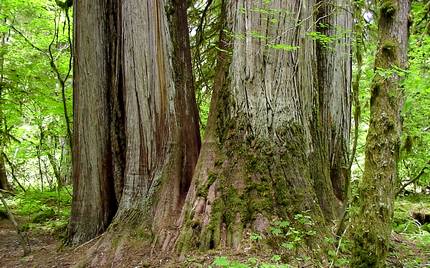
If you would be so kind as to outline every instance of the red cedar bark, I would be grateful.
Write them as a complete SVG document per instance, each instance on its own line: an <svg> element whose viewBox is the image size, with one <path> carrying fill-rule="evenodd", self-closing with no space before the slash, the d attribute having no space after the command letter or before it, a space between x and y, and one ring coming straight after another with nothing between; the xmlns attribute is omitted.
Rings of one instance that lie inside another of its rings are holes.
<svg viewBox="0 0 430 268"><path fill-rule="evenodd" d="M75 22L74 33L74 100L73 167L72 173L74 190L72 205L72 212L69 230L69 239L72 244L78 244L86 241L103 232L110 223L116 211L121 192L122 176L118 176L120 169L121 156L119 152L123 149L117 141L123 128L120 123L120 88L117 62L118 58L118 45L116 21L118 7L116 1L74 1Z"/></svg>
<svg viewBox="0 0 430 268"><path fill-rule="evenodd" d="M118 224L129 224L143 228L152 236L166 247L169 243L171 229L180 212L189 187L200 148L200 137L192 74L185 1L144 1L132 0L124 2L122 6L123 18L123 38L124 52L123 56L125 95L126 133L127 146L124 190L116 220Z"/></svg>
<svg viewBox="0 0 430 268"><path fill-rule="evenodd" d="M183 253L196 248L207 249L222 247L240 248L247 231L265 232L272 219L278 218L291 219L295 213L309 213L322 228L327 228L332 220L337 218L344 192L341 188L339 201L333 186L330 169L341 167L348 152L349 119L350 103L349 97L350 69L348 28L351 24L347 3L335 10L330 34L343 36L334 42L335 50L346 53L335 54L321 48L310 36L320 18L313 11L319 4L313 1L225 1L226 18L218 69L205 139L182 216L179 221L181 228L176 244L177 250ZM333 69L336 65L339 70L324 71L319 69L323 65ZM334 181L339 180L340 175L333 176ZM322 134L321 141L314 137ZM342 35L337 31L346 28Z"/></svg>
<svg viewBox="0 0 430 268"><path fill-rule="evenodd" d="M343 193L337 198L331 173L329 162L337 169L345 151L344 144L349 131L340 131L346 124L347 116L338 111L349 111L348 78L349 57L347 53L330 54L309 37L320 17L314 13L315 1L227 1L223 4L225 28L221 31L221 51L205 142L199 157L200 141L192 81L185 2L181 1L123 1L121 7L120 62L123 85L124 117L126 148L123 191L112 230L128 231L129 225L149 236L155 246L168 250L175 246L180 252L197 248L206 249L224 246L239 248L247 229L264 232L273 218L290 218L296 213L309 213L324 231L337 216ZM348 16L342 15L333 20L333 36L338 34L336 26L349 27ZM340 64L342 71L324 73L318 69L318 61L327 61L326 67ZM91 147L99 151L94 155L104 155L105 151L110 152L111 142L106 140L106 146L100 148L83 143L80 148ZM336 49L347 51L349 44L345 35L345 43L336 41ZM96 9L92 19L105 23L100 11ZM92 116L101 117L107 112L90 110ZM257 12L263 8L271 8L280 12L269 13ZM110 129L101 123L95 128L107 133ZM324 134L328 140L314 138L313 134ZM94 97L85 95L88 106ZM322 127L326 123L331 126L330 132ZM340 7L337 11L341 14L348 11ZM78 171L82 163L77 161L75 167ZM262 34L266 38L257 37L255 32ZM85 190L84 184L80 184L78 189ZM103 79L84 79L92 81L103 81ZM111 104L102 98L101 103ZM98 95L108 94L102 90ZM343 105L334 108L329 105ZM322 87L325 82L329 89Z"/></svg>
<svg viewBox="0 0 430 268"><path fill-rule="evenodd" d="M385 263L389 250L394 201L398 182L397 165L399 158L400 139L402 126L400 116L403 100L403 91L401 87L401 69L407 68L408 17L410 6L410 0L377 1L379 11L378 32L378 46L375 61L375 74L371 88L370 113L370 123L366 143L364 172L359 191L359 211L353 220L352 231L354 244L353 249L352 267L385 267Z"/></svg>
<svg viewBox="0 0 430 268"><path fill-rule="evenodd" d="M352 65L350 56L351 52L351 34L352 24L351 5L347 1L339 0L333 0L329 1L317 1L316 6L318 12L317 19L316 30L322 34L334 39L327 43L323 40L317 40L317 80L319 110L316 129L320 130L312 135L316 144L320 146L319 151L325 152L324 167L329 166L329 174L334 193L340 205L339 214L346 202L350 177L349 158L349 150L351 114L351 94L349 89L351 85L351 69ZM322 173L318 170L316 176ZM319 185L315 188L318 192ZM324 196L322 192L319 196Z"/></svg>
<svg viewBox="0 0 430 268"><path fill-rule="evenodd" d="M83 1L75 4L76 21L75 34L75 119L73 173L75 189L70 230L70 238L73 243L79 243L89 239L106 229L117 212L117 223L123 225L127 223L148 228L148 233L162 235L161 241L168 240L171 224L179 213L189 187L200 148L200 142L197 107L195 102L186 12L186 1L106 1L93 4Z"/></svg>

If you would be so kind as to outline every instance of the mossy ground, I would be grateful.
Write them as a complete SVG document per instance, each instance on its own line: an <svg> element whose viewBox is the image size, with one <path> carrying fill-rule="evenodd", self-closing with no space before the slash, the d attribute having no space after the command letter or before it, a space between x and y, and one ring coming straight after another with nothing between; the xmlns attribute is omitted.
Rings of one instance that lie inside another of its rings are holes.
<svg viewBox="0 0 430 268"><path fill-rule="evenodd" d="M430 214L430 195L409 195L411 196L400 197L396 202L393 223L393 231L391 249L389 260L390 266L399 267L430 267L430 224L420 224L412 215L417 212Z"/></svg>

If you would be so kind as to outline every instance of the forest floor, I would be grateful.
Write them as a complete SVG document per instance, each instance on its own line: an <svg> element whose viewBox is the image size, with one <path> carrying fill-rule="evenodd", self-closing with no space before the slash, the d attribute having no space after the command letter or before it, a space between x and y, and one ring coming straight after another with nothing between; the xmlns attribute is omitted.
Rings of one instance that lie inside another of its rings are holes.
<svg viewBox="0 0 430 268"><path fill-rule="evenodd" d="M38 231L30 231L27 233L31 249L31 254L25 257L23 255L23 250L18 237L16 230L10 221L6 219L0 219L0 267L10 268L19 267L70 267L78 261L88 248L89 246L78 248L77 250L70 248L63 248L61 241L49 232L37 230Z"/></svg>
<svg viewBox="0 0 430 268"><path fill-rule="evenodd" d="M0 221L0 267L8 268L23 267L71 267L79 262L93 243L89 243L83 247L75 248L62 247L62 242L51 234L42 232L41 231L28 233L31 248L32 252L29 256L23 257L23 251L18 239L14 226L5 218ZM412 239L408 238L404 235L394 233L392 237L393 247L388 262L388 267L430 267L430 245L427 249L416 244ZM200 267L208 267L209 263L206 257L197 258L191 263L176 264L175 266L188 267L192 266L197 268L196 263L207 262ZM126 263L121 263L121 266L127 267L126 262L133 265L128 267L158 267L153 265L147 266L149 264L139 265L140 261L136 259L131 262L124 260ZM241 263L245 263L247 259L242 256L238 258ZM228 257L231 259L238 259L233 255ZM138 258L140 256L133 255ZM234 266L232 261L232 268Z"/></svg>
<svg viewBox="0 0 430 268"><path fill-rule="evenodd" d="M50 218L40 224L33 224L35 217L21 215L17 217L20 226L31 226L26 228L31 248L31 254L23 258L23 250L19 242L18 236L14 227L10 221L0 217L0 267L10 268L19 267L72 267L84 259L88 259L89 248L94 245L97 239L78 248L63 247L59 232L52 228L54 222L59 219ZM430 224L419 225L411 216L412 211L430 212L430 196L423 198L417 199L413 197L403 198L396 203L396 209L394 217L392 241L387 267L430 267ZM118 265L111 267L215 267L289 267L287 266L279 266L274 263L265 266L261 264L269 264L270 258L265 261L255 261L258 256L248 256L242 253L222 252L212 252L206 255L199 254L187 257L183 263L169 261L168 255L162 260L148 260L145 256L145 250L137 247L123 250L126 254L120 257ZM348 254L336 256L338 260L348 260ZM348 265L335 265L332 267L345 267ZM51 227L46 228L49 223Z"/></svg>

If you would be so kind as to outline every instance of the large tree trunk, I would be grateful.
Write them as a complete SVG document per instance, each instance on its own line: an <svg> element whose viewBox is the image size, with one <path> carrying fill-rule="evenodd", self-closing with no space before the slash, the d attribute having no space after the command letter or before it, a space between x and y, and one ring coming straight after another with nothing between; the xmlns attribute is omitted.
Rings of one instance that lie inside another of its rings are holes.
<svg viewBox="0 0 430 268"><path fill-rule="evenodd" d="M118 42L119 29L117 21L119 17L117 1L74 1L75 22L74 73L74 98L73 183L74 189L71 221L69 228L69 238L71 243L76 244L86 241L103 232L110 223L116 212L122 189L123 158L124 146L122 146L124 133L122 120L122 94L121 87Z"/></svg>
<svg viewBox="0 0 430 268"><path fill-rule="evenodd" d="M182 208L193 174L200 148L200 139L197 109L194 94L186 12L186 1L167 1L151 0L143 2L138 0L124 1L122 7L123 17L124 63L127 148L124 190L115 223L139 225L154 239L161 242L169 239L172 227Z"/></svg>
<svg viewBox="0 0 430 268"><path fill-rule="evenodd" d="M149 236L161 242L171 239L171 227L179 215L189 187L200 148L200 139L197 109L194 94L186 12L186 1L172 0L167 1L152 0L143 2L135 0L131 1L102 1L92 5L87 1L75 2L76 25L75 30L75 112L73 173L75 189L70 230L70 238L73 243L80 243L93 237L106 229L116 213L116 219L112 227L139 226Z"/></svg>
<svg viewBox="0 0 430 268"><path fill-rule="evenodd" d="M75 195L73 212L77 233L93 236L107 226L119 202L111 233L117 234L133 226L133 232L146 235L153 246L166 250L210 249L221 245L239 248L248 229L264 232L273 218L292 219L295 213L310 214L323 233L341 213L348 181L347 163L350 107L349 89L350 77L349 37L350 23L349 6L339 0L327 5L312 1L223 1L223 19L217 75L205 142L199 157L200 142L197 109L195 104L186 18L186 1L175 0L121 1L119 16L121 23L114 27L108 25L107 14L116 10L107 4L92 5L76 3L76 19L88 27L85 32L78 23L76 30L76 66L74 171ZM123 191L114 198L116 179L111 169L113 146L120 141L126 141L124 161ZM116 123L112 128L124 126L125 135L111 135L106 121L113 117L114 101L124 108L124 124ZM112 49L107 50L100 44L118 44L110 40L121 40L119 57L112 57ZM331 41L327 43L311 37L326 34ZM117 27L122 28L118 39L111 32ZM102 215L95 218L77 220L84 215ZM121 78L122 84L113 83L109 77ZM102 242L99 247L102 251L112 246ZM324 21L328 28L318 28L319 21ZM123 67L123 77L113 71ZM81 86L91 90L81 91ZM87 225L90 231L81 229Z"/></svg>
<svg viewBox="0 0 430 268"><path fill-rule="evenodd" d="M223 38L220 43L222 50L219 60L206 137L180 222L181 230L175 245L181 253L194 248L209 249L221 246L239 248L247 231L265 232L272 219L293 219L295 213L309 213L324 231L340 214L345 196L348 173L348 152L350 109L349 85L350 79L349 31L351 24L348 5L342 1L333 1L327 5L312 1L225 1L224 10L226 14ZM313 40L310 36L318 30L317 23L322 20L329 26L322 33L333 39L324 48L322 40Z"/></svg>
<svg viewBox="0 0 430 268"><path fill-rule="evenodd" d="M314 142L320 146L318 151L322 151L326 162L329 167L330 177L335 195L339 201L345 206L347 197L350 177L349 158L349 152L351 113L351 94L349 89L351 84L351 60L349 55L351 54L351 35L347 32L352 30L352 24L351 5L348 1L340 0L323 1L319 0L316 5L318 10L316 30L325 36L332 37L332 41L328 43L323 40L317 40L317 62L319 117L318 125L314 128L319 130L313 136Z"/></svg>
<svg viewBox="0 0 430 268"><path fill-rule="evenodd" d="M389 248L394 201L398 181L397 172L397 164L399 157L401 126L400 113L403 101L403 95L400 83L402 75L401 70L407 67L408 19L410 4L409 0L377 1L379 9L378 36L379 40L375 63L375 76L372 83L370 104L371 106L370 123L367 137L365 155L365 167L362 181L360 187L360 210L353 222L353 241L354 239L352 267L384 267Z"/></svg>

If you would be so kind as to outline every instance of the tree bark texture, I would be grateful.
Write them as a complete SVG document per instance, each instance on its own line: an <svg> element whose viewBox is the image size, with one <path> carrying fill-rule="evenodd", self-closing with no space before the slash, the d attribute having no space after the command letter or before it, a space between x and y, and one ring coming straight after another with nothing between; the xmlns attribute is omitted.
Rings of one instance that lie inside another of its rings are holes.
<svg viewBox="0 0 430 268"><path fill-rule="evenodd" d="M178 222L181 227L180 235L176 241L176 249L182 252L195 248L208 249L224 246L238 249L248 229L263 233L274 218L292 219L295 213L308 213L325 228L340 215L347 179L350 103L350 50L349 46L351 17L348 13L350 7L342 1L330 1L325 4L312 1L225 1L224 11L226 15L217 73L206 135L195 173L182 215ZM329 27L322 32L333 39L327 44L331 49L322 46L321 41L313 38L322 19Z"/></svg>
<svg viewBox="0 0 430 268"><path fill-rule="evenodd" d="M119 57L118 42L119 29L117 22L119 15L117 1L75 1L74 6L75 11L74 44L74 105L73 162L73 183L74 189L71 222L69 228L70 243L76 244L84 242L103 232L110 223L116 212L120 196L122 192L123 149L123 114L121 110L122 102L120 66L118 62Z"/></svg>
<svg viewBox="0 0 430 268"><path fill-rule="evenodd" d="M185 199L193 174L200 148L200 139L197 107L195 101L185 1L100 1L96 3L82 1L74 3L77 23L75 29L75 117L73 173L75 189L70 233L72 242L79 243L89 239L106 229L115 214L115 225L125 230L124 225L142 228L147 235L160 242L169 240L172 225L178 217Z"/></svg>
<svg viewBox="0 0 430 268"><path fill-rule="evenodd" d="M351 37L350 32L352 29L352 9L351 5L348 1L338 0L330 1L317 1L316 8L318 12L316 26L316 30L322 34L330 38L328 42L323 39L317 40L316 48L317 59L318 95L319 111L317 124L314 128L319 130L313 134L315 144L319 144L320 149L316 151L328 152L323 160L330 167L329 171L332 184L335 195L340 202L345 206L347 197L350 177L349 158L349 150L351 114L351 94L349 90L351 83L351 45L350 47Z"/></svg>
<svg viewBox="0 0 430 268"><path fill-rule="evenodd" d="M127 0L120 3L103 1L92 4L87 1L75 2L76 25L75 30L75 67L74 196L71 226L73 241L80 242L95 236L106 228L116 212L111 229L128 231L127 226L145 234L155 246L165 250L211 249L221 246L239 248L248 229L264 233L274 218L293 219L297 212L311 215L324 232L340 214L346 197L350 106L349 86L350 78L349 32L351 25L348 5L342 1L254 1L237 0L223 1L223 28L220 34L220 52L205 142L199 156L200 142L197 108L195 102L186 16L186 1L172 0ZM326 36L329 42L315 37Z"/></svg>
<svg viewBox="0 0 430 268"><path fill-rule="evenodd" d="M410 5L408 0L377 1L379 10L378 33L378 47L375 59L375 76L372 82L370 103L371 107L370 122L366 143L365 156L365 167L359 193L360 210L353 222L353 237L354 243L351 267L385 267L385 261L388 254L395 193L398 185L397 166L399 155L401 128L401 122L400 113L403 101L403 91L400 84L401 80L401 71L407 67L408 20Z"/></svg>
<svg viewBox="0 0 430 268"><path fill-rule="evenodd" d="M127 144L124 189L116 221L122 225L124 221L134 224L142 225L151 236L160 241L169 240L170 230L181 211L193 174L200 148L200 139L197 108L194 95L185 1L146 1L130 0L122 3L123 19L122 23L123 29L125 93L126 133Z"/></svg>
<svg viewBox="0 0 430 268"><path fill-rule="evenodd" d="M0 189L7 190L12 190L11 186L8 181L7 176L3 154L5 144L6 140L6 131L4 114L3 109L3 97L4 91L3 93L4 87L4 68L5 62L4 53L0 53ZM6 34L2 32L1 37L1 41L0 46L3 47L6 43ZM1 4L0 9L1 11Z"/></svg>
<svg viewBox="0 0 430 268"><path fill-rule="evenodd" d="M5 162L3 154L4 153L0 153L0 189L10 191L8 190L12 190L12 188L7 178L6 168L5 166Z"/></svg>

